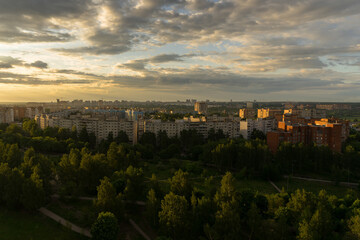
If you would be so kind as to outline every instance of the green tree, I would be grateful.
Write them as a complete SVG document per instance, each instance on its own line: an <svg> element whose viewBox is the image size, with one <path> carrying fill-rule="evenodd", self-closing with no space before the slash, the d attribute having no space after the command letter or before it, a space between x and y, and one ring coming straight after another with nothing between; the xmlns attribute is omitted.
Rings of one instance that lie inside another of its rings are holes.
<svg viewBox="0 0 360 240"><path fill-rule="evenodd" d="M161 202L161 210L159 213L159 221L162 227L164 227L170 236L175 239L183 238L186 232L188 220L187 217L187 213L188 203L185 197L177 195L172 192L168 193Z"/></svg>
<svg viewBox="0 0 360 240"><path fill-rule="evenodd" d="M191 228L192 236L196 237L203 236L204 234L204 226L208 224L209 225L213 225L215 222L215 212L216 210L213 202L210 198L203 196L200 198L196 197L195 193L193 192L191 199L191 206L192 210L191 223L192 221Z"/></svg>
<svg viewBox="0 0 360 240"><path fill-rule="evenodd" d="M108 211L112 212L119 218L120 218L122 213L122 209L121 194L117 195L116 190L110 181L110 179L106 177L104 177L101 181L100 179L100 184L97 188L97 200L94 202L99 212L103 212Z"/></svg>
<svg viewBox="0 0 360 240"><path fill-rule="evenodd" d="M156 145L156 135L154 133L150 132L144 132L140 139L139 138L139 143L143 145L149 144L155 147Z"/></svg>
<svg viewBox="0 0 360 240"><path fill-rule="evenodd" d="M4 195L3 197L5 202L7 206L11 208L15 208L21 206L22 191L24 182L24 176L23 172L16 168L14 168L9 172L7 184L4 187Z"/></svg>
<svg viewBox="0 0 360 240"><path fill-rule="evenodd" d="M118 231L118 223L117 219L113 213L109 212L100 212L97 219L92 225L91 230L92 238L95 240L115 240L117 239Z"/></svg>
<svg viewBox="0 0 360 240"><path fill-rule="evenodd" d="M86 153L86 149L85 151L82 151L82 159L80 164L81 184L81 185L86 192L91 193L96 193L96 188L100 183L100 179L101 179L105 176L109 176L110 172L110 168L107 162L105 155L101 154L96 154L92 156L90 153Z"/></svg>
<svg viewBox="0 0 360 240"><path fill-rule="evenodd" d="M319 207L315 212L311 218L310 220L304 218L301 223L300 221L299 228L299 234L297 238L300 240L322 240L331 239L332 234L333 230L333 227L331 215L327 210L322 207Z"/></svg>
<svg viewBox="0 0 360 240"><path fill-rule="evenodd" d="M234 184L234 179L231 173L230 172L226 172L221 181L221 185L219 190L217 192L214 199L217 204L221 205L222 202L229 202L234 200L236 194Z"/></svg>
<svg viewBox="0 0 360 240"><path fill-rule="evenodd" d="M43 182L39 174L40 169L37 167L35 167L32 174L30 178L25 180L23 185L22 192L22 204L26 209L31 210L35 210L42 206L45 202L45 192L43 186Z"/></svg>
<svg viewBox="0 0 360 240"><path fill-rule="evenodd" d="M237 204L235 200L231 200L230 202L222 202L220 203L218 211L216 212L216 216L214 228L215 232L214 233L214 238L217 239L221 239L232 240L239 239L241 223L239 213L235 210L238 208Z"/></svg>
<svg viewBox="0 0 360 240"><path fill-rule="evenodd" d="M9 183L9 179L12 170L9 168L8 163L0 163L0 203L6 200L6 197L5 199L8 184L11 184Z"/></svg>
<svg viewBox="0 0 360 240"><path fill-rule="evenodd" d="M357 214L357 215L352 216L348 222L348 226L352 235L356 237L354 238L360 239L360 215Z"/></svg>
<svg viewBox="0 0 360 240"><path fill-rule="evenodd" d="M30 136L37 136L40 132L40 131L39 127L35 120L33 120L27 119L29 120L24 120L23 124L22 125L23 130Z"/></svg>
<svg viewBox="0 0 360 240"><path fill-rule="evenodd" d="M262 217L258 208L255 203L252 203L251 206L250 210L248 211L247 218L247 223L249 231L249 240L254 239L259 239L260 236L261 238L262 226L261 228L262 222Z"/></svg>
<svg viewBox="0 0 360 240"><path fill-rule="evenodd" d="M77 140L78 138L78 133L77 129L75 125L73 125L71 129L71 133L70 134L72 139Z"/></svg>
<svg viewBox="0 0 360 240"><path fill-rule="evenodd" d="M154 173L153 173L150 179L149 180L149 189L153 189L155 192L156 197L159 199L161 199L163 197L163 193L161 189L159 181Z"/></svg>
<svg viewBox="0 0 360 240"><path fill-rule="evenodd" d="M19 148L17 144L13 144L9 146L7 152L7 157L6 162L8 162L10 167L12 168L17 167L21 164L21 158L22 156Z"/></svg>
<svg viewBox="0 0 360 240"><path fill-rule="evenodd" d="M69 129L65 128L59 128L58 131L57 135L59 140L66 140L70 138L71 137L71 133Z"/></svg>
<svg viewBox="0 0 360 240"><path fill-rule="evenodd" d="M107 159L111 168L115 170L120 169L120 165L121 157L119 152L119 148L116 142L112 142L109 147L108 151L107 152Z"/></svg>
<svg viewBox="0 0 360 240"><path fill-rule="evenodd" d="M192 186L189 179L189 175L187 172L183 172L180 168L174 175L171 179L169 179L170 184L170 188L171 192L175 193L175 194L187 197L189 199L191 195L192 191Z"/></svg>
<svg viewBox="0 0 360 240"><path fill-rule="evenodd" d="M257 129L253 129L252 133L251 131L250 139L256 140L254 139L266 140L266 135L261 131Z"/></svg>
<svg viewBox="0 0 360 240"><path fill-rule="evenodd" d="M154 190L152 189L150 189L147 196L146 209L146 214L150 222L153 226L157 226L158 222L158 215L160 208L160 203L158 199Z"/></svg>
<svg viewBox="0 0 360 240"><path fill-rule="evenodd" d="M127 134L125 133L127 132L121 131L120 130L115 138L116 143L120 144L121 143L129 143L129 138Z"/></svg>
<svg viewBox="0 0 360 240"><path fill-rule="evenodd" d="M126 179L126 186L124 190L125 199L133 201L139 200L139 198L143 197L144 189L144 179L143 170L140 168L135 168L131 165L126 169L125 173Z"/></svg>
<svg viewBox="0 0 360 240"><path fill-rule="evenodd" d="M87 130L86 127L83 127L80 132L79 135L79 140L83 142L89 142L89 135Z"/></svg>

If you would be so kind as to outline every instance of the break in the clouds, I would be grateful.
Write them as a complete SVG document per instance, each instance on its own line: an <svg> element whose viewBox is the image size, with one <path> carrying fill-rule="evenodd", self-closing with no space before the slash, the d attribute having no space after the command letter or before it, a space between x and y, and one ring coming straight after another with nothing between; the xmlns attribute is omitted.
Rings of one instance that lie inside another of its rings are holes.
<svg viewBox="0 0 360 240"><path fill-rule="evenodd" d="M356 0L244 0L64 0L60 1L46 0L0 0L0 100L5 101L10 88L25 86L23 95L34 96L32 87L46 91L51 85L56 95L56 89L69 89L69 93L78 93L76 97L120 98L124 96L134 99L155 99L161 96L170 100L191 97L215 99L230 99L297 100L358 101L360 60L360 30L357 24L360 20L360 1ZM46 94L47 99L53 95ZM71 98L69 94L62 94Z"/></svg>

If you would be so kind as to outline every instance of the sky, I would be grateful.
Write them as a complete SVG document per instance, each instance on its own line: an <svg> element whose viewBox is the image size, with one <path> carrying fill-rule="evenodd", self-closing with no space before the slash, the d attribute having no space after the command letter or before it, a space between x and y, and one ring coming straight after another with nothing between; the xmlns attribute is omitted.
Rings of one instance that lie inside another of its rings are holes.
<svg viewBox="0 0 360 240"><path fill-rule="evenodd" d="M81 99L128 100L158 100L163 101L184 100L189 98L201 100L242 101L250 100L265 101L313 101L354 102L360 101L360 0L158 0L0 0L0 102L48 101Z"/></svg>

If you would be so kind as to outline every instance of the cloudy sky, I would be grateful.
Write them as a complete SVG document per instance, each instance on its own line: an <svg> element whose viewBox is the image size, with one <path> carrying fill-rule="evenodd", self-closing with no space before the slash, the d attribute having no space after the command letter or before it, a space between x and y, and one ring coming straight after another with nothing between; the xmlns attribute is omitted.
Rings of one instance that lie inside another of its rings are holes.
<svg viewBox="0 0 360 240"><path fill-rule="evenodd" d="M335 101L360 101L360 0L158 0L0 0L0 102L27 101L52 101L58 98L65 100L80 99L173 100L190 98L218 100L232 100Z"/></svg>

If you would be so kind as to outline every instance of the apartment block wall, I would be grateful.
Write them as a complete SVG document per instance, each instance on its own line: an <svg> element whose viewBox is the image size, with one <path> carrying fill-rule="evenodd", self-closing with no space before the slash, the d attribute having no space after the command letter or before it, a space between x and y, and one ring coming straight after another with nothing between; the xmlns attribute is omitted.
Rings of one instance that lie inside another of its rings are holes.
<svg viewBox="0 0 360 240"><path fill-rule="evenodd" d="M240 109L239 112L239 117L243 119L254 118L256 118L257 114L257 110L255 109Z"/></svg>
<svg viewBox="0 0 360 240"><path fill-rule="evenodd" d="M276 152L280 144L285 141L295 144L300 143L308 144L312 142L320 146L328 146L334 151L341 152L341 147L342 143L349 135L343 135L343 127L345 123L330 123L326 121L314 121L313 120L314 124L308 123L307 125L303 124L289 124L285 122L278 122L278 130L267 133L267 142L271 151Z"/></svg>

